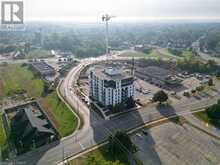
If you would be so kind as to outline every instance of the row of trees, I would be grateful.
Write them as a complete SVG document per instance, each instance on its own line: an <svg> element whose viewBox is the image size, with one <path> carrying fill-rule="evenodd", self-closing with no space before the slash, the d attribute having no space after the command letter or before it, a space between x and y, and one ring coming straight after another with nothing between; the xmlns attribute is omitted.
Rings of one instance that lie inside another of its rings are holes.
<svg viewBox="0 0 220 165"><path fill-rule="evenodd" d="M44 46L47 49L59 49L63 51L70 51L79 58L83 58L91 56L96 56L104 54L105 50L105 47L104 36L102 40L100 38L96 36L92 37L87 37L85 38L74 33L67 32L65 33L54 33L50 34L45 37Z"/></svg>
<svg viewBox="0 0 220 165"><path fill-rule="evenodd" d="M13 51L17 50L17 47L14 45L0 45L0 54L13 52Z"/></svg>
<svg viewBox="0 0 220 165"><path fill-rule="evenodd" d="M177 61L177 67L178 67L183 70L186 70L193 73L194 72L204 73L211 74L218 74L216 73L220 72L220 67L214 60L210 60L206 63L202 62L197 59L193 57L189 57L187 58L181 59Z"/></svg>
<svg viewBox="0 0 220 165"><path fill-rule="evenodd" d="M217 53L220 53L220 35L219 30L215 30L211 31L209 34L208 32L205 38L204 36L204 38L200 40L200 47L203 52L205 48L207 50L210 52L214 52L218 57L220 55Z"/></svg>
<svg viewBox="0 0 220 165"><path fill-rule="evenodd" d="M28 41L35 45L39 44L39 38L43 38L44 47L48 49L55 49L68 50L81 57L94 55L95 56L104 53L105 49L105 30L104 26L96 25L92 24L68 26L62 26L54 24L52 25L46 23L42 24L36 23L38 24L27 24L27 30L23 32L0 32L0 43L7 44L16 44L20 42L26 42ZM139 23L141 24L112 24L110 29L110 45L114 48L126 47L133 46L139 44L149 44L153 43L159 46L166 46L169 42L173 47L178 46L186 45L183 47L189 47L192 43L194 41L204 34L213 25L207 24L193 24L163 25L162 26L145 24ZM214 25L214 27L218 30L220 29L219 25ZM212 45L216 46L216 41L214 41ZM149 52L149 49L144 51ZM38 33L40 29L41 33Z"/></svg>

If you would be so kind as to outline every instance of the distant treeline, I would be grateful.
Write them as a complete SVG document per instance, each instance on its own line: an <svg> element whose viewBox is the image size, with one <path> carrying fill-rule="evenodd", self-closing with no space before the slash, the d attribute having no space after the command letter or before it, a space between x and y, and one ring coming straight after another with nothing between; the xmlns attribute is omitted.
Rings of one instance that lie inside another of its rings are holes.
<svg viewBox="0 0 220 165"><path fill-rule="evenodd" d="M220 24L203 23L199 24L190 23L178 24L159 24L137 23L134 24L130 23L112 23L109 29L110 39L109 37L110 46L114 49L125 49L137 45L154 45L162 47L167 47L168 43L173 48L186 48L190 47L192 43L199 39L200 37L205 35L205 39L201 43L203 48L219 50L219 35L216 33L220 31ZM26 24L26 30L19 32L0 32L0 43L8 45L16 45L23 42L29 42L32 46L37 47L42 46L46 49L58 49L66 51L70 51L78 57L98 56L105 53L105 24L76 24L72 25L66 24L33 23L32 23L30 24ZM178 55L181 53L175 50L173 53ZM43 45L40 44L43 39ZM147 54L150 50L146 50Z"/></svg>
<svg viewBox="0 0 220 165"><path fill-rule="evenodd" d="M220 67L215 61L211 60L209 60L209 61L205 63L200 61L197 59L193 57L189 57L187 58L181 59L177 61L177 67L181 68L180 69L188 71L192 73L197 72L207 74L219 74L220 72Z"/></svg>
<svg viewBox="0 0 220 165"><path fill-rule="evenodd" d="M49 49L58 49L64 51L70 51L77 57L82 58L92 56L96 56L104 54L105 50L105 45L104 38L102 39L96 37L92 38L84 38L79 36L72 33L53 33L51 34L46 36L44 42L44 48Z"/></svg>

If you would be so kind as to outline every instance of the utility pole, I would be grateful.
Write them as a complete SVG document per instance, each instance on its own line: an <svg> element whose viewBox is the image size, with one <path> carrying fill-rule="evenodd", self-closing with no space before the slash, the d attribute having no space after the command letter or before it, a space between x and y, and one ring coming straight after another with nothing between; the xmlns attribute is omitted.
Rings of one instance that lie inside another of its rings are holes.
<svg viewBox="0 0 220 165"><path fill-rule="evenodd" d="M114 18L114 16L111 16L107 14L106 14L102 16L102 21L105 22L106 26L105 39L106 37L106 59L108 59L109 51L109 29L108 25L109 27L109 22L111 18Z"/></svg>

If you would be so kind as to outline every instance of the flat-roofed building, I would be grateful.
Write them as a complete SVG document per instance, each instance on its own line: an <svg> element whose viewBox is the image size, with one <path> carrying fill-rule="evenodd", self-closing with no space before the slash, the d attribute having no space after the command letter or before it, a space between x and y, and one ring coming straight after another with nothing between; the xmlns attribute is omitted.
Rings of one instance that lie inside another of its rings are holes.
<svg viewBox="0 0 220 165"><path fill-rule="evenodd" d="M100 67L95 67L90 70L89 79L90 93L89 93L91 98L97 101L105 106L113 106L120 103L129 98L134 96L134 80L133 76L126 73L119 68L115 67L111 67L103 68L103 66L98 66Z"/></svg>
<svg viewBox="0 0 220 165"><path fill-rule="evenodd" d="M41 62L35 62L31 63L31 65L36 71L37 72L42 76L44 77L49 76L54 76L56 73L54 68L45 62L43 61L39 61Z"/></svg>

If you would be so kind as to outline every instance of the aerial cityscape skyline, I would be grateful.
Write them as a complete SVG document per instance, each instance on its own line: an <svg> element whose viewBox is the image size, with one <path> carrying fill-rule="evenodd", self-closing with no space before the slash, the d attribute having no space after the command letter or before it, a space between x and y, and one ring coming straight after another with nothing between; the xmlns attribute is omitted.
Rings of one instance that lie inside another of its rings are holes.
<svg viewBox="0 0 220 165"><path fill-rule="evenodd" d="M0 15L1 19L0 24L0 164L49 165L176 165L188 164L193 165L220 165L220 27L220 6L217 0L136 0L129 2L125 0L29 0L0 0Z"/></svg>

